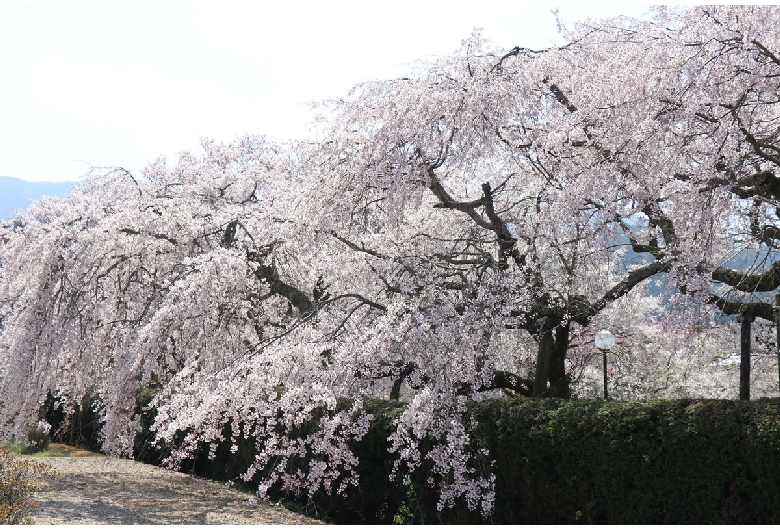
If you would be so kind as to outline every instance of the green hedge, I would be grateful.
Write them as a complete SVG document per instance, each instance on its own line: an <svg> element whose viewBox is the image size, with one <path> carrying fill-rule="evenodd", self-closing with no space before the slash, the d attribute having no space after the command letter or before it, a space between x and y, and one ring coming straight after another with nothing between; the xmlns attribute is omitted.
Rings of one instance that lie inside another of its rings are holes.
<svg viewBox="0 0 780 530"><path fill-rule="evenodd" d="M388 479L394 458L387 453L387 438L404 406L387 401L370 401L365 404L376 420L366 437L352 446L359 458L360 485L343 496L316 495L311 499L285 497L300 504L307 512L336 523L456 523L550 524L575 523L624 524L695 524L780 523L780 400L738 401L693 400L622 402L587 400L576 401L505 398L469 404L465 426L477 421L472 433L475 448L488 448L496 477L496 501L493 515L487 520L461 506L440 512L435 509L438 495L427 483L431 466L425 465L417 471L409 487ZM226 443L210 461L206 446L184 469L209 478L234 480L253 459L253 441L244 440L237 454L231 454ZM140 434L137 449L144 461L159 462L166 449L149 450L147 433ZM276 499L285 498L281 491L271 492Z"/></svg>
<svg viewBox="0 0 780 530"><path fill-rule="evenodd" d="M470 410L479 423L475 435L496 460L497 498L493 522L508 523L692 524L747 523L780 523L780 401L672 401L628 402L527 400L523 401L493 400L473 406Z"/></svg>

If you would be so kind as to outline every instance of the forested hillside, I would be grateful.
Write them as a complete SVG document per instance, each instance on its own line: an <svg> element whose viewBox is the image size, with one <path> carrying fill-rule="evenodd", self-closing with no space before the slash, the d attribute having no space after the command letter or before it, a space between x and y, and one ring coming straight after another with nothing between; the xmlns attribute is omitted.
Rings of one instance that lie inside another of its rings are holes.
<svg viewBox="0 0 780 530"><path fill-rule="evenodd" d="M9 219L13 217L17 208L26 208L31 200L46 196L60 197L73 187L74 182L31 182L5 176L0 176L0 219Z"/></svg>

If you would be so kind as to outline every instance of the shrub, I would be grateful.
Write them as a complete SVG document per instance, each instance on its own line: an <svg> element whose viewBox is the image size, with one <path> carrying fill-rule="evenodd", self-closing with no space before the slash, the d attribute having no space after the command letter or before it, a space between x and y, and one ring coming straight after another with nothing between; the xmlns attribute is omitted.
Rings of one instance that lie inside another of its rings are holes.
<svg viewBox="0 0 780 530"><path fill-rule="evenodd" d="M51 426L46 420L39 420L36 424L29 427L26 434L27 443L24 453L30 454L45 450L48 446L51 440L50 431L51 433Z"/></svg>
<svg viewBox="0 0 780 530"><path fill-rule="evenodd" d="M14 453L6 450L0 450L0 524L32 524L31 514L39 505L29 497L34 493L47 490L51 487L45 479L54 478L56 474L50 465L30 460L19 459Z"/></svg>

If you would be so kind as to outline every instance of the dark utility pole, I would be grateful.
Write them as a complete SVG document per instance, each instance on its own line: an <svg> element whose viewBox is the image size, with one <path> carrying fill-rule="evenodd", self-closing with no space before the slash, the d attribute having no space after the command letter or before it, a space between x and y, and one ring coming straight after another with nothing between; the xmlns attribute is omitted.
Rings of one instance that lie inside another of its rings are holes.
<svg viewBox="0 0 780 530"><path fill-rule="evenodd" d="M776 352L778 364L778 378L779 390L780 388L780 294L775 296L774 315L776 327Z"/></svg>
<svg viewBox="0 0 780 530"><path fill-rule="evenodd" d="M739 400L750 400L750 374L751 352L751 325L754 319L752 315L744 315L739 315L738 320L741 324L740 356L740 382L739 386L740 390Z"/></svg>

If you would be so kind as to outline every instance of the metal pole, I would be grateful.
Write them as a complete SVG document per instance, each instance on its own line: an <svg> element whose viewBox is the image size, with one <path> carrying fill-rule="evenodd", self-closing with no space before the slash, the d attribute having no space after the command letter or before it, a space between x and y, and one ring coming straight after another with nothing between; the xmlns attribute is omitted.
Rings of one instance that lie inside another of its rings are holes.
<svg viewBox="0 0 780 530"><path fill-rule="evenodd" d="M780 388L780 294L775 296L774 315L776 327L776 353L778 364L778 378L779 390Z"/></svg>
<svg viewBox="0 0 780 530"><path fill-rule="evenodd" d="M594 338L594 342L597 349L601 351L603 355L603 384L604 399L608 400L607 377L607 353L615 344L615 339L613 334L609 330L603 329L597 333Z"/></svg>
<svg viewBox="0 0 780 530"><path fill-rule="evenodd" d="M739 395L739 400L750 400L751 342L751 325L754 318L752 315L741 315L737 320L741 322L740 359L740 372Z"/></svg>

